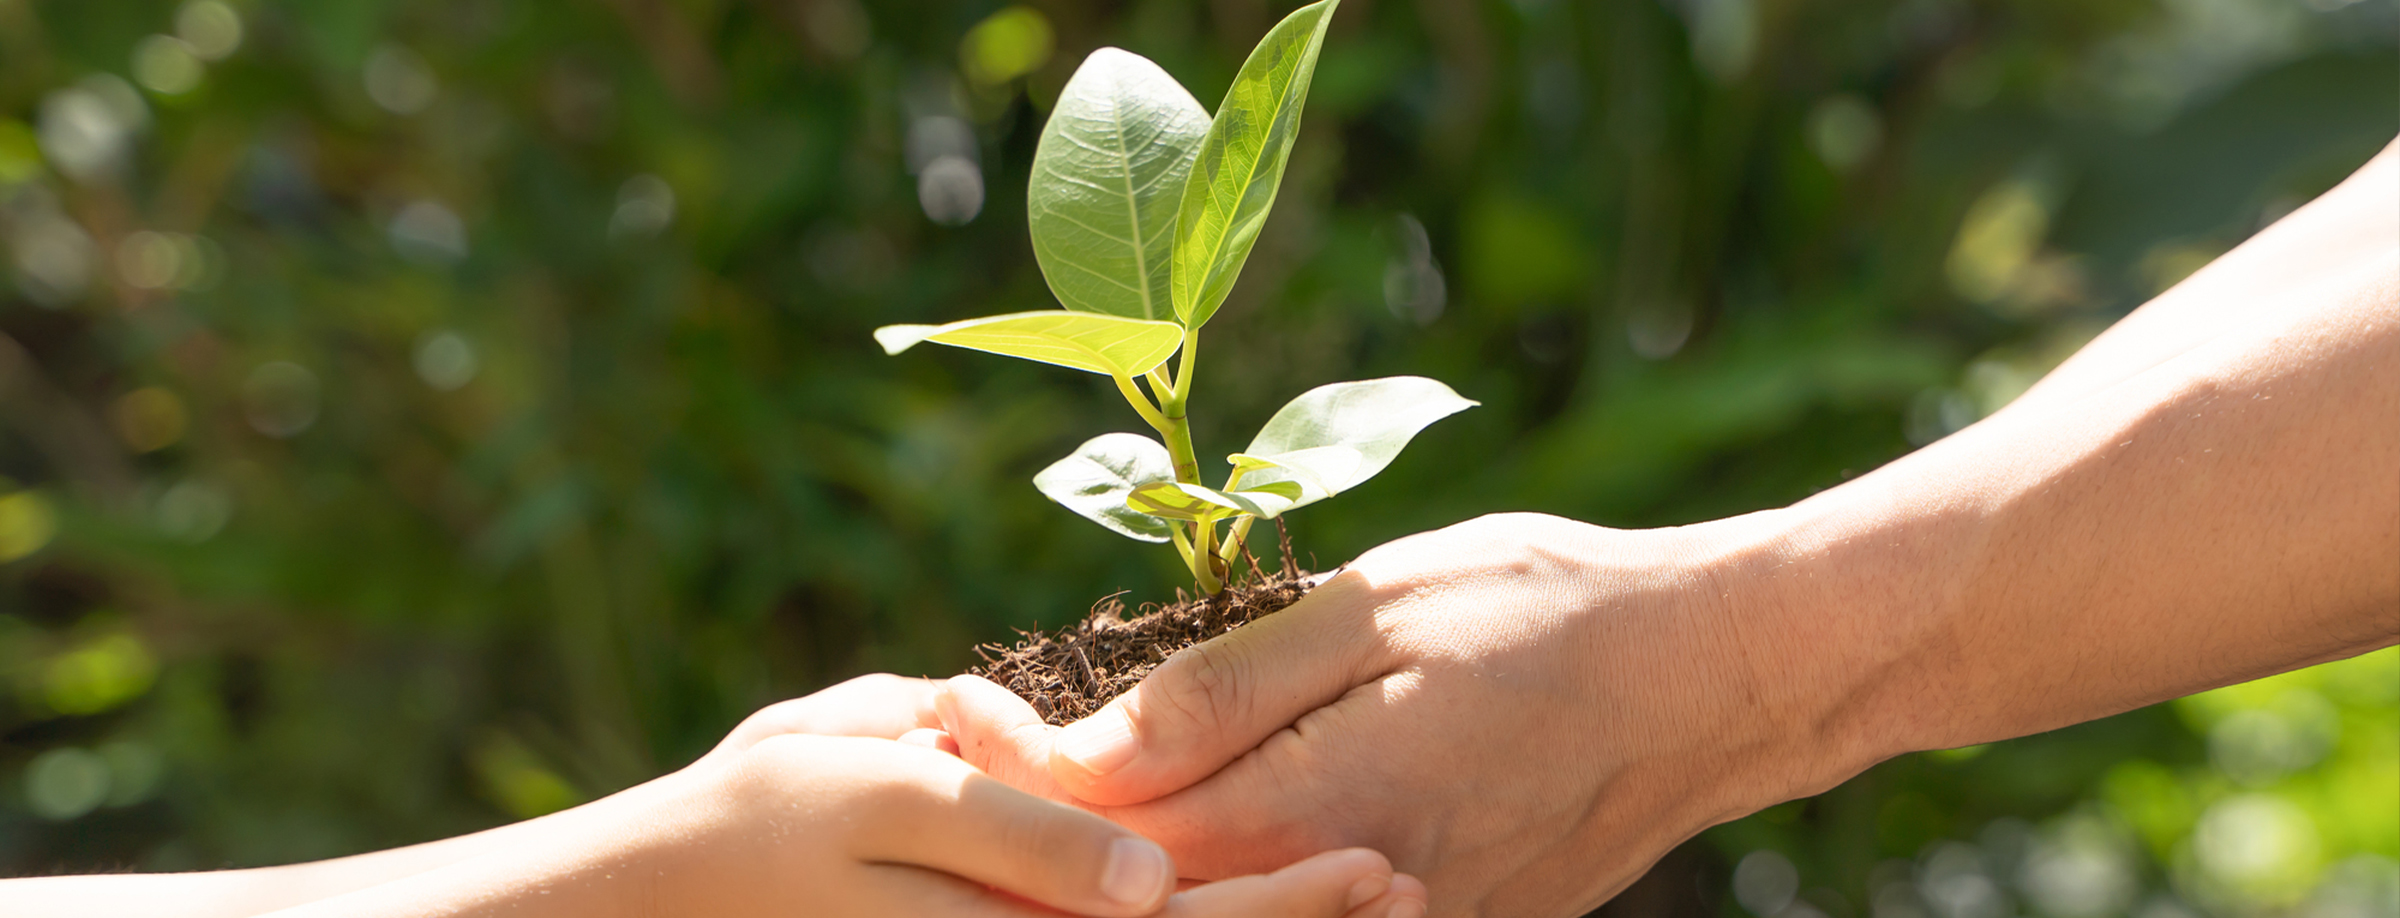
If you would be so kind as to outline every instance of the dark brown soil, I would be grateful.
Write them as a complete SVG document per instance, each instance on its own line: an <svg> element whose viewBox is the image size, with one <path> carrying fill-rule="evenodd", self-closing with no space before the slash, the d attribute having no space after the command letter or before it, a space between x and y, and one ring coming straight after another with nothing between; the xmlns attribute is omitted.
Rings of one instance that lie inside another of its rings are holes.
<svg viewBox="0 0 2400 918"><path fill-rule="evenodd" d="M1295 565L1286 542L1281 568L1272 572L1262 570L1253 557L1248 574L1213 597L1191 597L1178 589L1175 603L1142 605L1137 616L1127 619L1119 595L1102 598L1083 621L1051 633L1025 633L1014 646L987 644L976 649L986 662L970 670L1026 698L1047 723L1062 726L1095 711L1133 686L1173 652L1205 641L1288 606L1309 591L1310 575Z"/></svg>

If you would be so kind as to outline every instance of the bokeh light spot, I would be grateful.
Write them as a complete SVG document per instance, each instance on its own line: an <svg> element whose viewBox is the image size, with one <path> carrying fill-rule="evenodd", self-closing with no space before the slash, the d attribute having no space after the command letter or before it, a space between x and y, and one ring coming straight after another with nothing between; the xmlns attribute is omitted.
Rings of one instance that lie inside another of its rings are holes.
<svg viewBox="0 0 2400 918"><path fill-rule="evenodd" d="M1046 64L1053 53L1054 34L1050 22L1039 12L1027 6L1011 6L994 13L969 30L960 44L961 71L972 81L983 86L995 86L1029 74Z"/></svg>
<svg viewBox="0 0 2400 918"><path fill-rule="evenodd" d="M34 491L19 491L0 497L0 563L10 562L29 556L49 544L58 529L56 511L45 497Z"/></svg>
<svg viewBox="0 0 2400 918"><path fill-rule="evenodd" d="M650 173L631 177L619 187L617 203L609 224L609 236L614 239L647 239L655 236L671 223L676 211L676 197L672 188L662 179Z"/></svg>
<svg viewBox="0 0 2400 918"><path fill-rule="evenodd" d="M138 92L122 80L109 74L96 74L44 97L40 110L38 140L45 157L71 179L87 184L114 181L126 167L134 138L149 127L149 111Z"/></svg>
<svg viewBox="0 0 2400 918"><path fill-rule="evenodd" d="M2037 188L2028 182L2011 180L1988 190L1969 207L1945 266L1952 289L1962 297L1978 303L1992 303L2009 294L2029 266L2048 231L2050 213Z"/></svg>
<svg viewBox="0 0 2400 918"><path fill-rule="evenodd" d="M144 289L156 289L169 286L185 273L182 262L183 251L176 238L169 234L150 231L140 231L127 235L117 246L117 263L119 274L128 285Z"/></svg>
<svg viewBox="0 0 2400 918"><path fill-rule="evenodd" d="M479 369L479 360L472 345L459 333L449 330L435 330L421 335L414 349L412 363L421 380L438 391L451 391L461 388L474 378Z"/></svg>
<svg viewBox="0 0 2400 918"><path fill-rule="evenodd" d="M1822 161L1837 172L1848 172L1862 165L1880 148L1883 137L1882 119L1866 100L1854 94L1844 93L1821 100L1811 111L1807 120L1807 137L1811 148Z"/></svg>
<svg viewBox="0 0 2400 918"><path fill-rule="evenodd" d="M1733 890L1736 900L1742 907L1760 918L1773 918L1792 904L1799 890L1799 877L1796 867L1787 857L1773 850L1761 849L1744 856L1737 864L1732 879Z"/></svg>
<svg viewBox="0 0 2400 918"><path fill-rule="evenodd" d="M265 363L254 370L242 386L246 418L255 430L270 437L287 438L306 430L318 417L320 395L316 375L305 368L285 360Z"/></svg>
<svg viewBox="0 0 2400 918"><path fill-rule="evenodd" d="M430 67L421 56L405 47L387 43L370 54L363 72L364 85L368 95L377 105L395 114L408 115L419 113L431 105L438 93L439 84Z"/></svg>
<svg viewBox="0 0 2400 918"><path fill-rule="evenodd" d="M91 811L108 798L110 778L108 763L101 755L78 747L62 747L49 750L36 757L28 764L25 774L25 795L28 809L44 820L61 822L77 818Z"/></svg>
<svg viewBox="0 0 2400 918"><path fill-rule="evenodd" d="M222 489L198 480L187 480L170 487L160 497L153 511L156 524L161 532L171 538L190 543L204 542L219 532L229 522L233 509L232 498Z"/></svg>
<svg viewBox="0 0 2400 918"><path fill-rule="evenodd" d="M469 250L462 220L451 210L437 201L418 200L405 205L389 222L387 233L396 251L408 260L424 264L447 264L463 259Z"/></svg>
<svg viewBox="0 0 2400 918"><path fill-rule="evenodd" d="M187 430L188 416L181 399L170 390L160 386L147 386L127 393L116 400L110 408L110 418L121 439L136 452L150 452L167 447L179 441Z"/></svg>
<svg viewBox="0 0 2400 918"><path fill-rule="evenodd" d="M145 645L133 635L116 632L53 658L43 672L42 696L46 704L55 712L76 717L109 711L140 696L150 688L156 677L158 664Z"/></svg>
<svg viewBox="0 0 2400 918"><path fill-rule="evenodd" d="M135 45L131 61L131 70L136 81L153 92L171 96L188 93L199 86L205 69L200 59L183 39L166 35L153 35L144 38Z"/></svg>
<svg viewBox="0 0 2400 918"><path fill-rule="evenodd" d="M194 54L203 60L214 61L229 56L241 46L244 34L242 21L237 11L221 0L190 0L179 10L175 20L176 36L186 43Z"/></svg>
<svg viewBox="0 0 2400 918"><path fill-rule="evenodd" d="M920 205L928 218L936 223L948 226L960 226L971 221L979 214L984 202L985 191L981 173L976 165L962 157L945 156L932 161L919 175L918 189Z"/></svg>

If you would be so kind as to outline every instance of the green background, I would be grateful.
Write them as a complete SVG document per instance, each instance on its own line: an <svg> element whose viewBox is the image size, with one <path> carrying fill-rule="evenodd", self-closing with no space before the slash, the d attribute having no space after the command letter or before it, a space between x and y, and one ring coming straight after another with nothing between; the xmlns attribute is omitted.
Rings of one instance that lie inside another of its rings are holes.
<svg viewBox="0 0 2400 918"><path fill-rule="evenodd" d="M159 3L0 2L0 874L269 864L449 836L585 800L688 762L750 709L863 671L950 674L1011 629L1065 623L1105 592L1160 599L1180 582L1171 552L1126 542L1041 499L1027 479L1085 437L1139 424L1098 377L953 350L883 357L872 327L1052 307L1026 238L1023 187L1045 106L1086 51L1110 43L1156 59L1212 107L1245 51L1288 6L1247 0L1046 0L1008 9L987 0L698 0ZM1371 485L1291 519L1300 553L1326 567L1384 540L1496 510L1540 510L1627 528L1694 521L1791 502L1944 435L2002 404L2110 320L2348 172L2400 129L2400 14L2391 0L1348 0L1334 22L1279 206L1208 340L1194 405L1202 455L1230 453L1287 397L1326 381L1408 373L1440 378L1485 406L1437 424ZM2400 657L2390 651L2020 741L1893 761L1834 791L1717 829L1681 849L1612 911L1778 918L1960 918L2400 914Z"/></svg>

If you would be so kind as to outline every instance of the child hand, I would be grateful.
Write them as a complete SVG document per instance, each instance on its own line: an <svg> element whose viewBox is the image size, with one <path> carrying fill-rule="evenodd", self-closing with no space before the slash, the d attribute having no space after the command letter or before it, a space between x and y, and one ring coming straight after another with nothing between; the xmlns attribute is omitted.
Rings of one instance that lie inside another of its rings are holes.
<svg viewBox="0 0 2400 918"><path fill-rule="evenodd" d="M735 757L720 759L653 810L667 816L652 834L679 839L657 854L665 897L680 913L722 915L1030 915L1047 913L1034 904L1091 916L1287 916L1303 918L1388 915L1395 883L1385 858L1358 848L1321 854L1275 872L1196 888L1171 896L1177 884L1172 862L1160 847L1103 818L1006 787L951 755L886 740L785 734L761 738Z"/></svg>

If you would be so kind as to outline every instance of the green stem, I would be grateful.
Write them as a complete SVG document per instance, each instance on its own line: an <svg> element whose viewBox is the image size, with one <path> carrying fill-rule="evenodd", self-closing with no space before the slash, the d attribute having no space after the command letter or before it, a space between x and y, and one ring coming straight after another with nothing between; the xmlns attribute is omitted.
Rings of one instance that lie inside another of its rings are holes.
<svg viewBox="0 0 2400 918"><path fill-rule="evenodd" d="M1195 365L1197 334L1195 330L1187 333L1178 368L1160 397L1160 411L1165 425L1160 429L1166 443L1178 482L1200 484L1200 476L1186 411ZM1192 551L1186 559L1203 595L1213 595L1223 590L1223 582L1216 572L1217 560L1213 555L1214 523L1194 522L1192 526ZM1154 385L1165 374L1154 370Z"/></svg>
<svg viewBox="0 0 2400 918"><path fill-rule="evenodd" d="M1235 559L1241 554L1248 532L1258 518L1245 514L1238 519L1226 537L1223 546L1218 553L1229 572Z"/></svg>
<svg viewBox="0 0 2400 918"><path fill-rule="evenodd" d="M1184 346L1183 370L1161 399L1159 428L1171 457L1177 481L1189 484L1200 484L1200 478L1186 413L1186 407L1191 379L1191 354L1197 339L1188 336Z"/></svg>
<svg viewBox="0 0 2400 918"><path fill-rule="evenodd" d="M1197 327L1187 331L1171 393L1167 398L1179 411L1188 398L1195 366L1198 337Z"/></svg>
<svg viewBox="0 0 2400 918"><path fill-rule="evenodd" d="M1159 408L1152 403L1151 399L1138 388L1129 377L1118 376L1112 377L1128 402L1144 419L1163 435L1172 436L1169 432L1170 424Z"/></svg>
<svg viewBox="0 0 2400 918"><path fill-rule="evenodd" d="M1169 529L1174 546L1186 564L1188 568L1196 569L1195 563L1196 557L1193 550L1194 546L1186 534L1183 525L1171 525Z"/></svg>
<svg viewBox="0 0 2400 918"><path fill-rule="evenodd" d="M1222 590L1224 584L1216 572L1217 560L1214 556L1215 520L1194 523L1195 534L1193 562L1193 571L1203 595L1214 595Z"/></svg>

